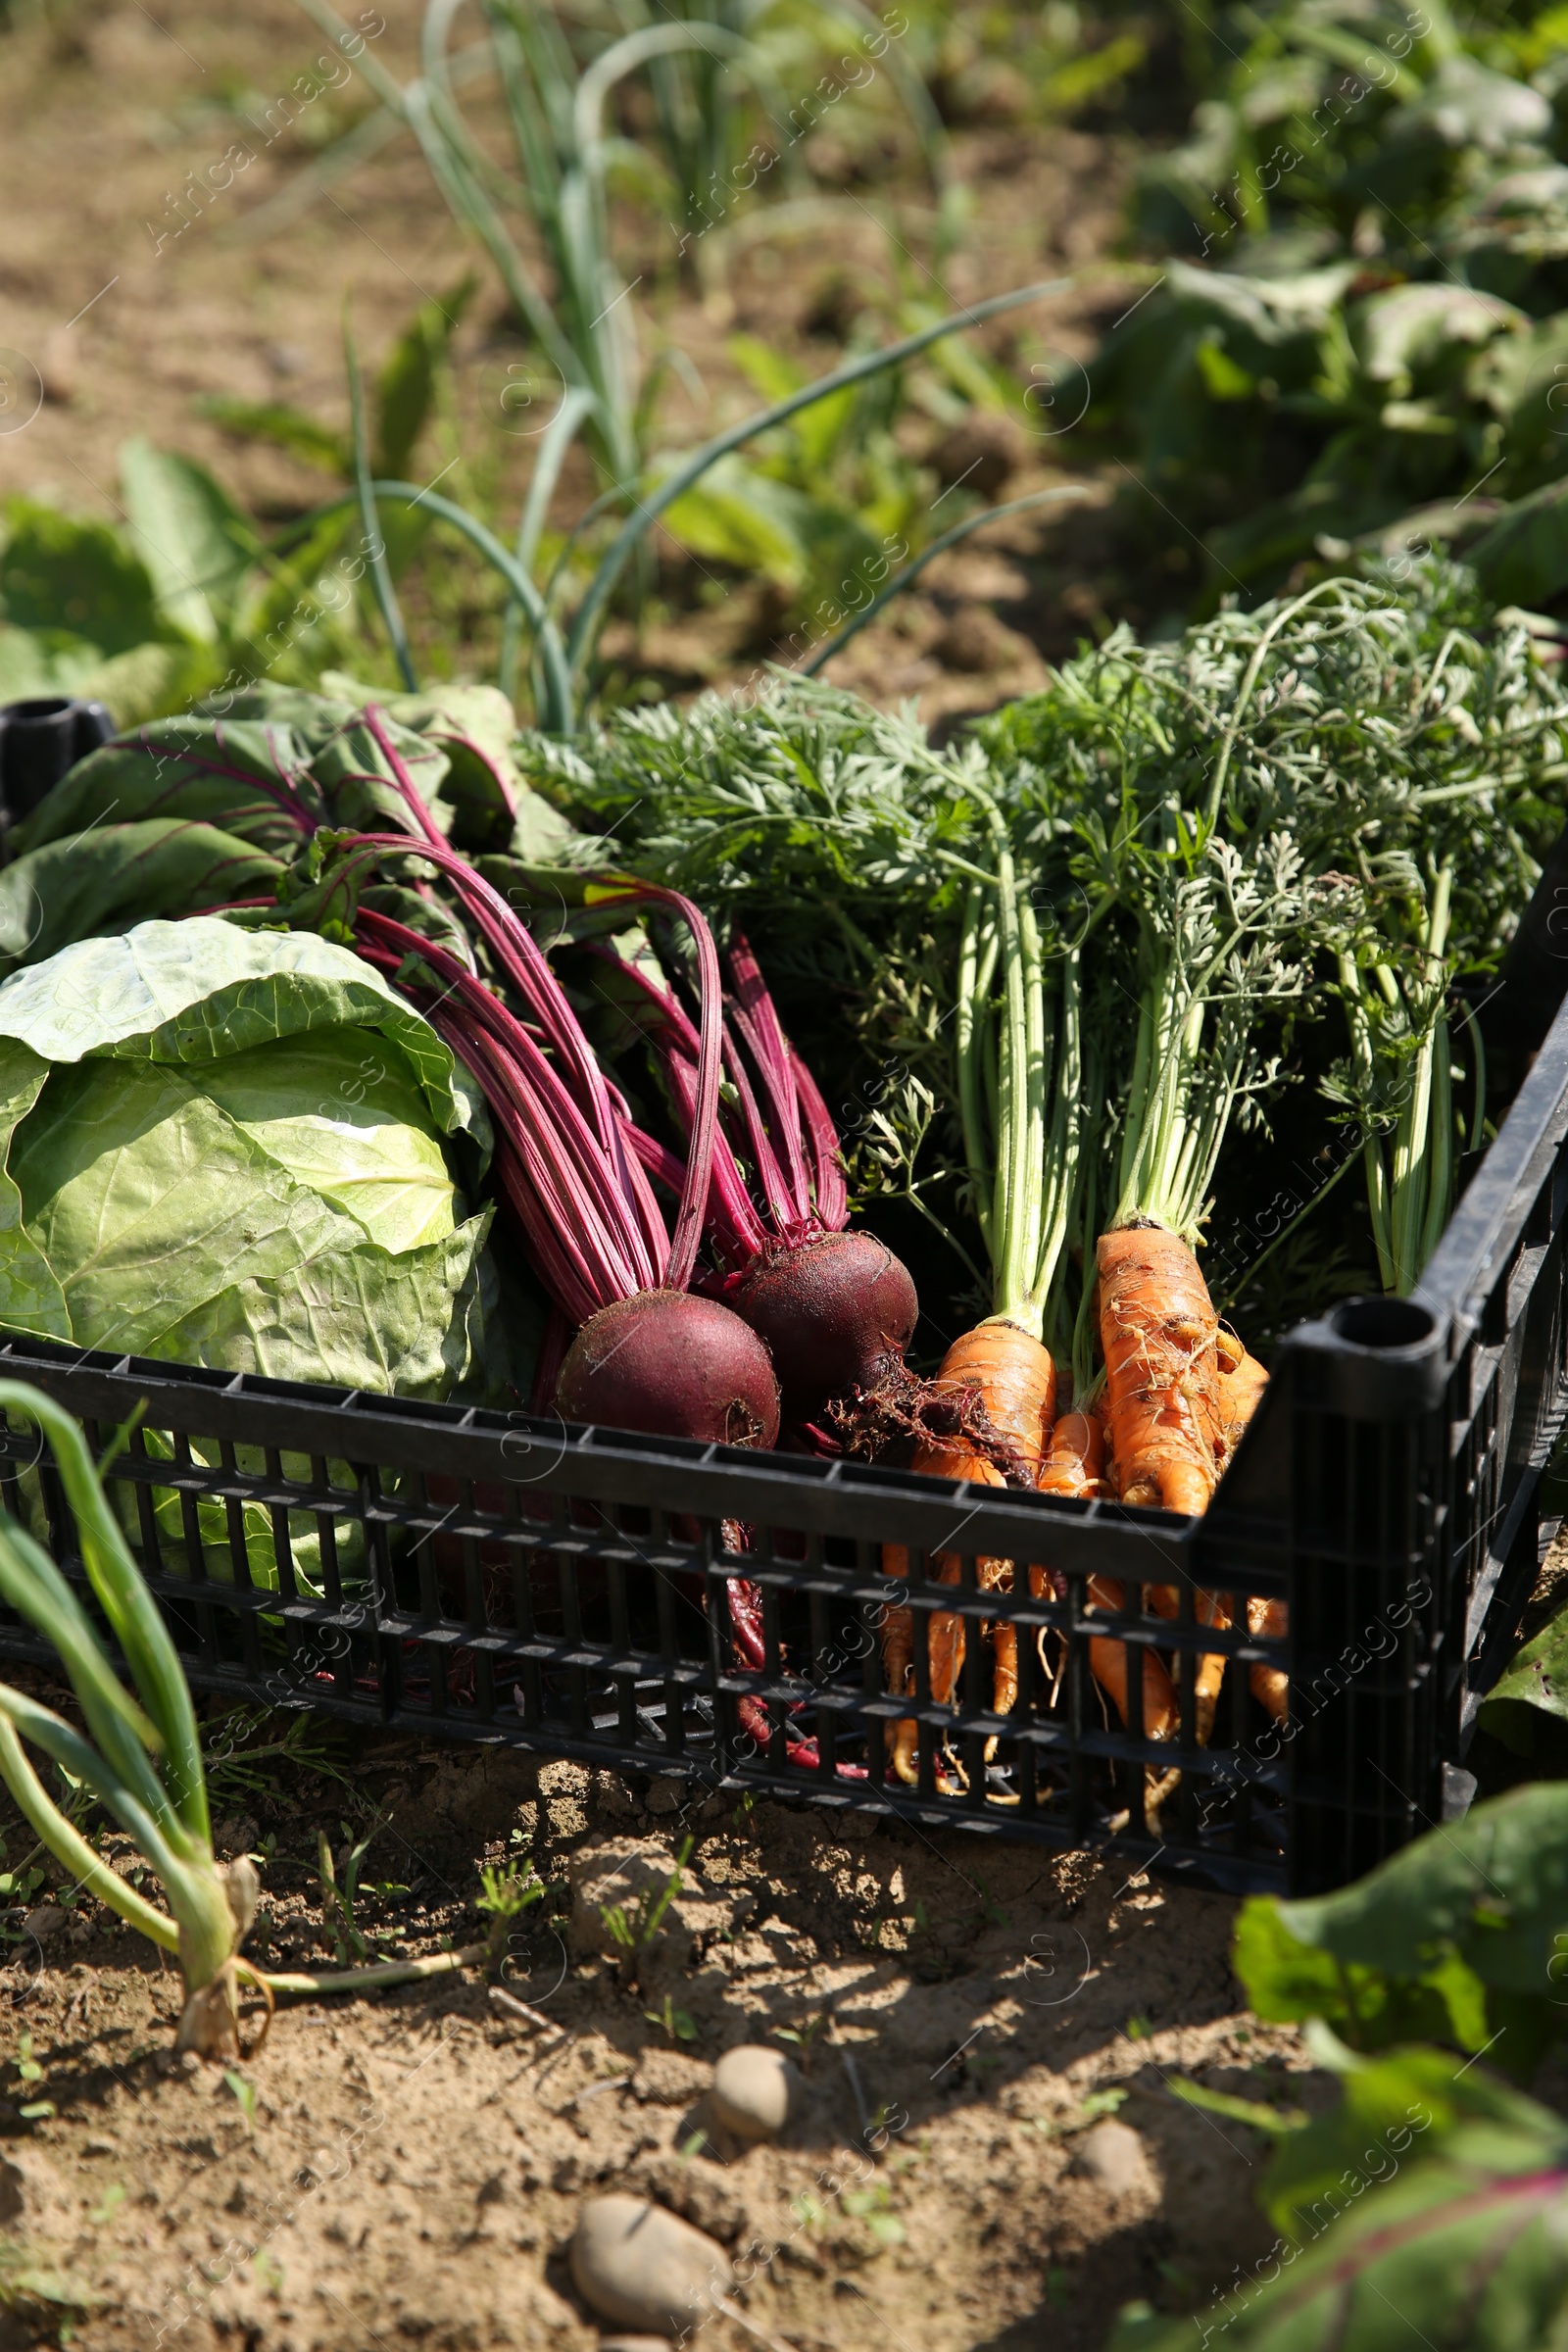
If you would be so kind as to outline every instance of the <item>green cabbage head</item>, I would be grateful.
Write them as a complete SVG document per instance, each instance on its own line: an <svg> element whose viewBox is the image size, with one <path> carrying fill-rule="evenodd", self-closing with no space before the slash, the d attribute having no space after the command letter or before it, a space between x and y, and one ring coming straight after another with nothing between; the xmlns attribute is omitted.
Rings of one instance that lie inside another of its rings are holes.
<svg viewBox="0 0 1568 2352"><path fill-rule="evenodd" d="M146 922L124 936L82 941L0 983L0 1327L98 1350L434 1398L483 1375L491 1280L484 1246L490 1212L469 1216L453 1168L456 1146L476 1182L489 1149L487 1117L474 1085L426 1021L351 953L309 932L246 931L217 917Z"/></svg>

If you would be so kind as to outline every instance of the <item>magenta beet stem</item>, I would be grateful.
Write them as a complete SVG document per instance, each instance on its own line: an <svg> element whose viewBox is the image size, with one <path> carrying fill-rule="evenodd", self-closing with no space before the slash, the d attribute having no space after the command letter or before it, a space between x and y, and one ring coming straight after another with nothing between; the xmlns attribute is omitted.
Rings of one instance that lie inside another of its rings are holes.
<svg viewBox="0 0 1568 2352"><path fill-rule="evenodd" d="M796 1089L793 1054L760 966L743 933L734 933L727 957L736 999L731 1016L749 1048L758 1070L769 1114L769 1125L784 1155L788 1192L796 1224L814 1230L819 1207L814 1211L801 1143L802 1116Z"/></svg>
<svg viewBox="0 0 1568 2352"><path fill-rule="evenodd" d="M497 1172L508 1200L522 1226L549 1290L576 1324L615 1299L669 1284L662 1250L651 1244L662 1232L648 1182L616 1120L608 1152L600 1143L581 1108L534 1039L498 999L446 949L391 918L362 906L358 915L362 954L383 969L400 970L405 959L416 956L444 986L440 998L404 986L445 1042L472 1072L483 1090L498 1131Z"/></svg>
<svg viewBox="0 0 1568 2352"><path fill-rule="evenodd" d="M765 1009L761 1040L755 1034L745 1004L726 997L725 1067L741 1106L747 1144L775 1235L792 1240L808 1238L816 1229L799 1139L799 1118L792 1092L786 1105L770 1079L768 1060L775 1040L787 1054L777 1016L755 960L747 949L741 972L754 1003L759 995ZM662 1058L688 1127L692 1116L691 1089L686 1064L695 1057L699 1037L671 990L662 989L634 965L601 951L642 994L659 1019ZM748 1256L755 1256L766 1245L767 1229L758 1218L720 1122L714 1163L728 1162L714 1186L723 1196L722 1205ZM736 1050L730 1022L746 1042L764 1081L774 1124L783 1136L789 1167L782 1166L757 1099L745 1061Z"/></svg>
<svg viewBox="0 0 1568 2352"><path fill-rule="evenodd" d="M767 1664L761 1618L761 1591L751 1580L733 1579L729 1583L729 1603L734 1645L751 1671L764 1672ZM743 1728L765 1755L770 1748L774 1731L761 1698L750 1692L737 1698L737 1713ZM786 1762L802 1770L820 1770L820 1751L815 1739L803 1738L785 1724ZM840 1762L837 1776L849 1779L866 1779L865 1768Z"/></svg>
<svg viewBox="0 0 1568 2352"><path fill-rule="evenodd" d="M673 993L661 988L646 973L611 951L597 946L591 950L642 994L658 1025L655 1038L680 1123L689 1138L696 1119L699 1034ZM704 1225L718 1255L731 1266L744 1268L766 1247L767 1230L759 1217L721 1119L715 1119L710 1188ZM634 1146L647 1168L678 1197L685 1182L685 1162L634 1129Z"/></svg>
<svg viewBox="0 0 1568 2352"><path fill-rule="evenodd" d="M456 1003L473 1018L472 1036L487 1038L493 1050L489 1061L503 1080L513 1073L523 1082L522 1102L531 1087L542 1097L543 1136L565 1144L635 1263L638 1289L662 1280L667 1238L643 1173L627 1145L619 1116L613 1116L608 1150L602 1151L554 1066L529 1033L484 984L444 948L372 909L361 909L362 928L386 939L403 957L420 956L447 985L441 1008ZM516 1110L503 1084L500 1091L502 1110ZM629 1201L637 1222L628 1228L623 1221ZM638 1239L648 1246L645 1258Z"/></svg>
<svg viewBox="0 0 1568 2352"><path fill-rule="evenodd" d="M796 1248L823 1232L842 1231L848 1221L848 1199L835 1128L820 1092L787 1038L750 945L741 937L727 956L736 990L725 997L724 1061L745 1129L745 1145L765 1207L760 1215L735 1157L721 1117L715 1138L713 1182L708 1211L710 1237L730 1266L743 1270L766 1249L770 1237ZM635 989L653 1017L652 1033L681 1121L690 1129L693 1112L691 1066L698 1049L698 1034L674 994L609 949L595 949ZM763 1097L760 1103L751 1073L754 1068Z"/></svg>
<svg viewBox="0 0 1568 2352"><path fill-rule="evenodd" d="M770 1751L773 1731L765 1707L760 1698L750 1694L737 1697L737 1714L743 1730L751 1737L763 1756ZM816 1741L810 1739L804 1740L785 1725L786 1761L801 1769L819 1769L820 1756ZM853 1769L840 1765L840 1772L845 1773Z"/></svg>
<svg viewBox="0 0 1568 2352"><path fill-rule="evenodd" d="M766 1240L720 1128L716 1142L706 1226L707 1235L718 1259L734 1265L746 1267ZM627 1141L645 1170L676 1200L684 1182L686 1164L676 1153L628 1120L625 1130ZM694 1287L717 1297L725 1286L694 1277Z"/></svg>
<svg viewBox="0 0 1568 2352"><path fill-rule="evenodd" d="M708 1208L709 1225L720 1256L732 1267L746 1267L766 1247L767 1229L761 1221L721 1122L717 1126ZM679 1050L671 1050L664 1057L665 1074L680 1121L689 1136L695 1115L695 1074L691 1063Z"/></svg>
<svg viewBox="0 0 1568 2352"><path fill-rule="evenodd" d="M365 723L391 770L424 840L419 851L448 877L506 972L578 1080L592 1105L592 1123L608 1149L613 1127L613 1107L604 1076L564 993L526 926L496 889L446 844L373 704L365 710ZM687 899L656 882L615 881L588 883L588 895L598 903L673 906L695 943L701 1028L695 1122L665 1279L673 1293L689 1288L701 1243L719 1104L722 1001L718 952L705 918ZM408 850L398 835L363 832L358 839L372 848Z"/></svg>
<svg viewBox="0 0 1568 2352"><path fill-rule="evenodd" d="M767 1662L761 1616L760 1591L751 1580L731 1579L728 1586L731 1622L736 1646L743 1654L746 1663L754 1672L765 1671Z"/></svg>
<svg viewBox="0 0 1568 2352"><path fill-rule="evenodd" d="M806 1062L791 1046L790 1055L797 1096L805 1120L811 1153L813 1174L812 1188L817 1218L826 1231L843 1231L849 1223L849 1205L840 1140L826 1104Z"/></svg>
<svg viewBox="0 0 1568 2352"><path fill-rule="evenodd" d="M605 1079L554 972L512 906L443 838L372 705L365 712L366 725L385 757L423 838L420 851L448 876L508 975L539 1019L553 1045L575 1073L593 1106L593 1123L608 1149L615 1118ZM690 901L663 886L617 879L586 886L593 902L662 905L681 914L697 949L701 1024L696 1106L686 1179L670 1243L666 1281L670 1289L688 1288L700 1248L712 1160L721 1069L722 988L716 949L705 918ZM396 836L363 835L358 839L367 845L406 852L410 844Z"/></svg>
<svg viewBox="0 0 1568 2352"><path fill-rule="evenodd" d="M747 1143L767 1207L768 1221L776 1237L795 1247L818 1231L800 1159L798 1138L793 1155L799 1182L794 1184L780 1162L757 1100L744 1059L730 1041L730 1022L726 1020L727 1068L741 1107ZM743 1013L731 1006L732 1019L745 1035Z"/></svg>

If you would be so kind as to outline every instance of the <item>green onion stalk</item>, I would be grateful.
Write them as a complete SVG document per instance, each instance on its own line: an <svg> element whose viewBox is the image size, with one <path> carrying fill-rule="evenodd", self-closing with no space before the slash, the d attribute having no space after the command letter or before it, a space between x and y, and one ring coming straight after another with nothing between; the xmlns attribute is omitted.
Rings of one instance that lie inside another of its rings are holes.
<svg viewBox="0 0 1568 2352"><path fill-rule="evenodd" d="M85 1735L31 1695L0 1683L0 1775L40 1840L78 1886L178 1959L186 1991L175 2045L215 2059L240 2055L238 1992L242 1979L258 1988L270 2007L275 1992L339 1990L401 1982L468 1965L486 1954L487 1944L426 1960L318 1976L270 1976L239 1957L261 1893L255 1867L246 1857L224 1866L214 1855L199 1731L185 1675L159 1610L129 1551L79 1426L62 1406L27 1385L0 1380L0 1411L34 1425L49 1443L74 1522L89 1585L129 1671L134 1697L118 1677L76 1593L48 1553L10 1516L0 1512L0 1598L52 1642L66 1668L86 1725ZM132 1839L163 1885L170 1911L161 1912L106 1862L49 1796L23 1743L39 1749L91 1793Z"/></svg>

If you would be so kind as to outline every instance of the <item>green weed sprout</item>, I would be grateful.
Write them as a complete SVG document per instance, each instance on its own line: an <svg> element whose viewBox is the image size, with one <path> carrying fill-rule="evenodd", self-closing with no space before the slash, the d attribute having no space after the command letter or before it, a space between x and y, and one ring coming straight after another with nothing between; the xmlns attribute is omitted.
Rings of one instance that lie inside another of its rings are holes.
<svg viewBox="0 0 1568 2352"><path fill-rule="evenodd" d="M671 1873L662 1889L647 1888L631 1907L604 1903L600 1908L600 1916L616 1948L623 1974L631 1984L640 1986L642 1969L670 1905L678 1891L696 1839L689 1835L682 1844Z"/></svg>
<svg viewBox="0 0 1568 2352"><path fill-rule="evenodd" d="M363 1838L351 1844L346 1855L343 1882L338 1884L330 1840L324 1829L318 1830L318 1857L322 1895L322 1925L332 1936L339 1962L364 1961L371 1955L371 1945L356 1922L355 1910L360 1875L368 1849L387 1823L377 1819ZM390 1891L408 1891L400 1886Z"/></svg>
<svg viewBox="0 0 1568 2352"><path fill-rule="evenodd" d="M403 1982L473 1964L485 1957L488 1945L334 1976L293 1976L263 1973L239 1956L261 1893L255 1867L245 1856L226 1866L215 1858L199 1733L188 1687L173 1643L125 1542L79 1426L56 1401L25 1384L0 1380L0 1410L34 1425L48 1442L76 1528L86 1576L128 1669L135 1695L122 1684L76 1594L48 1553L10 1516L0 1511L0 1598L45 1637L60 1654L87 1725L85 1737L44 1703L0 1683L0 1774L38 1838L79 1886L178 1960L186 1993L174 2046L217 2060L239 2057L238 1990L241 1980L260 1989L270 2006L276 1992L323 1992ZM106 1862L49 1796L27 1757L25 1740L85 1787L131 1838L161 1882L171 1908L162 1913Z"/></svg>
<svg viewBox="0 0 1568 2352"><path fill-rule="evenodd" d="M662 2010L645 2010L644 2019L662 2030L673 2048L697 2039L697 2026L689 2013L675 2006L672 1995L666 1992Z"/></svg>
<svg viewBox="0 0 1568 2352"><path fill-rule="evenodd" d="M523 1873L510 1867L484 1866L481 1872L481 1889L475 1907L491 1919L487 1943L487 1956L492 1966L498 1966L506 1954L512 1922L547 1895L547 1887L530 1863Z"/></svg>
<svg viewBox="0 0 1568 2352"><path fill-rule="evenodd" d="M794 2044L803 2070L808 2073L814 2044L818 2034L831 2023L832 2011L825 2007L809 2014L798 2028L776 2026L769 2029L770 2034L778 2041Z"/></svg>

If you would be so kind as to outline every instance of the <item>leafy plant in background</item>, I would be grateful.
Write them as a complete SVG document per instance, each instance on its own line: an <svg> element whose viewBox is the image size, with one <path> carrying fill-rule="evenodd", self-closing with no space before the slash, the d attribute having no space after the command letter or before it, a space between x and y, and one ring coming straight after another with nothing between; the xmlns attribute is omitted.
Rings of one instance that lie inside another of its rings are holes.
<svg viewBox="0 0 1568 2352"><path fill-rule="evenodd" d="M1110 0L1089 8L1068 0L1040 9L1003 11L983 5L953 5L951 0L910 0L908 42L914 64L948 122L985 125L1055 123L1093 105L1115 104L1124 83L1146 65L1157 18Z"/></svg>
<svg viewBox="0 0 1568 2352"><path fill-rule="evenodd" d="M357 440L358 494L318 511L311 523L321 524L353 503L362 510L368 543L375 540L375 517L385 505L417 507L458 531L501 574L533 638L533 701L542 725L551 733L569 737L578 726L581 698L590 687L600 635L621 578L645 549L653 528L737 450L836 395L858 388L957 332L1059 288L1062 281L1047 281L972 304L961 315L940 318L887 346L874 349L782 397L675 461L642 489L586 580L565 627L553 608L562 566L540 587L524 565L480 519L429 487L372 477L362 437ZM569 393L543 439L519 527L518 547L534 549L562 459L586 412ZM401 623L383 574L378 580L379 600L395 643L403 644ZM959 530L969 531L988 518L989 510L966 517ZM833 527L843 529L842 513L832 515Z"/></svg>
<svg viewBox="0 0 1568 2352"><path fill-rule="evenodd" d="M420 75L403 87L367 52L363 68L387 116L415 134L443 197L490 256L515 317L536 351L544 385L525 390L541 416L533 472L512 543L516 567L536 580L552 499L572 443L582 436L595 458L603 492L556 562L572 564L579 532L590 549L599 517L617 508L637 518L651 488L679 477L683 463L657 448L656 402L669 348L644 368L634 333L635 307L612 253L611 182L617 173L646 198L661 194L648 148L611 129L610 110L629 78L649 74L667 196L685 226L680 245L724 224L763 167L794 172L803 108L789 104L770 64L773 30L810 52L826 31L859 45L871 81L880 68L914 120L935 180L946 185L942 129L923 84L899 54L895 34L857 0L818 0L808 8L730 0L713 10L648 20L638 0L620 0L618 39L506 0L485 0L486 53L499 80L517 166L514 177L500 172L467 122L459 100L474 52L449 53L456 0L432 0L423 21ZM663 502L663 528L696 553L764 573L790 596L858 583L893 541L903 551L921 506L919 478L887 430L898 384L891 376L869 409L866 389L754 465L728 449L714 455L707 481ZM746 116L732 101L735 79L764 96L765 147L753 146L749 180L714 179L713 157L730 154ZM500 675L510 690L520 623L537 624L526 597L512 598ZM548 263L548 290L512 230L513 214L529 220ZM775 395L792 372L758 346L743 356ZM631 546L633 602L640 602L652 578L647 538L640 530ZM327 0L301 1L331 38L345 34ZM935 321L928 305L904 322L915 330ZM851 427L862 442L859 464L849 463ZM806 128L824 102L806 101Z"/></svg>
<svg viewBox="0 0 1568 2352"><path fill-rule="evenodd" d="M1208 546L1207 589L1274 584L1302 557L1342 564L1363 546L1408 559L1435 540L1462 547L1497 599L1543 604L1568 585L1568 522L1557 486L1568 430L1568 169L1563 162L1564 23L1561 9L1475 16L1462 30L1446 7L1279 0L1264 9L1232 9L1190 44L1202 94L1187 143L1144 166L1134 206L1135 234L1170 254L1152 290L1107 336L1091 369L1101 431L1130 441L1149 491Z"/></svg>
<svg viewBox="0 0 1568 2352"><path fill-rule="evenodd" d="M802 607L817 596L859 606L918 538L931 494L931 476L901 448L892 430L906 394L906 370L892 368L812 404L758 442L755 457L727 456L673 504L664 520L672 535L700 556L761 575ZM796 396L810 381L805 369L756 337L737 335L729 343L730 355L759 392L773 402Z"/></svg>
<svg viewBox="0 0 1568 2352"><path fill-rule="evenodd" d="M268 546L257 526L205 467L136 437L122 448L120 493L123 526L75 516L40 501L17 496L5 502L0 578L0 703L38 695L74 694L103 699L122 726L186 705L232 676L269 673L282 683L305 683L349 658L375 660L357 623L357 584L368 567L353 519L340 512L307 528L286 551Z"/></svg>
<svg viewBox="0 0 1568 2352"><path fill-rule="evenodd" d="M394 667L376 645L372 588L377 544L390 575L402 575L427 541L429 516L410 504L390 505L368 525L348 500L298 527L269 537L206 467L136 438L122 448L120 497L124 522L115 526L18 497L6 503L0 553L0 701L64 692L102 698L122 726L161 716L215 691L266 678L280 686L316 684L324 671L346 663L391 682ZM404 476L446 403L451 338L477 289L470 273L437 300L421 304L396 340L374 382L366 422L367 462L378 475ZM197 405L234 438L272 445L348 483L357 477L354 436L335 432L295 404L215 396Z"/></svg>
<svg viewBox="0 0 1568 2352"><path fill-rule="evenodd" d="M655 148L680 208L685 246L761 188L776 169L783 191L805 185L809 160L802 145L824 122L842 122L835 109L849 93L861 97L855 122L873 137L888 137L888 112L862 103L880 71L907 120L932 185L951 215L956 199L942 120L914 61L902 48L910 22L901 10L891 31L881 14L856 0L683 0L671 10L651 10L644 0L614 0L614 12L628 36L623 55L646 54L657 127ZM698 27L695 41L678 43L667 33L655 45L647 31L673 24ZM699 28L714 25L727 38L710 43ZM747 107L748 83L760 105ZM839 80L853 63L859 68L852 78ZM834 55L849 45L859 58Z"/></svg>
<svg viewBox="0 0 1568 2352"><path fill-rule="evenodd" d="M367 584L371 584L405 681L415 682L383 532L402 514L449 526L499 577L531 641L532 702L541 725L569 736L598 682L597 642L618 585L659 523L736 451L819 405L860 388L950 337L1060 287L1052 280L990 298L856 358L719 433L647 482L579 588L567 621L559 609L565 586L561 563L540 582L478 515L431 487L374 473L368 427L357 403L353 487L266 543L203 468L141 444L127 444L127 467L147 476L158 494L136 503L127 536L41 506L13 506L11 536L0 553L0 587L9 625L0 627L0 685L8 695L85 690L102 694L122 723L189 704L221 683L225 695L328 673L336 661L387 667L358 632ZM562 459L586 411L569 395L541 443L516 543L533 562ZM821 506L821 531L853 559L865 534L852 501ZM908 573L874 587L890 559L857 585L882 601ZM401 364L397 353L381 380L382 431ZM121 670L109 663L99 638L137 656ZM992 511L979 510L944 537L944 545L979 526ZM502 682L512 691L516 638L503 654ZM268 579L253 603L247 581L258 568ZM844 436L847 412L838 412L831 431Z"/></svg>
<svg viewBox="0 0 1568 2352"><path fill-rule="evenodd" d="M402 475L412 469L416 452L439 406L453 339L477 290L477 278L470 272L439 298L422 302L395 342L375 381L368 455L373 472ZM228 395L210 395L197 402L200 412L242 440L267 442L348 483L356 477L356 458L352 433L335 432L298 405L287 401L251 402Z"/></svg>

